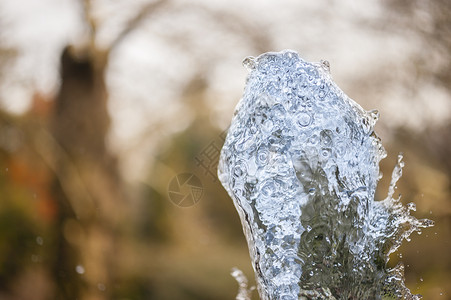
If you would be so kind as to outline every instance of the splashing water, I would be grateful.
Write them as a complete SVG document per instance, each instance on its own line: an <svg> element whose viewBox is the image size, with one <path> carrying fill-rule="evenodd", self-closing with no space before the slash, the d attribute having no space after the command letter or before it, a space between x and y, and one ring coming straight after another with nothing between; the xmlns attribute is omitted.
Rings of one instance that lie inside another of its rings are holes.
<svg viewBox="0 0 451 300"><path fill-rule="evenodd" d="M403 164L401 155L394 169L387 199L375 202L375 190L380 177L379 163L387 154L373 129L378 117L377 111L366 112L356 103L345 95L331 79L328 62L310 63L303 60L292 50L276 53L266 53L256 58L247 58L243 63L249 71L243 98L238 105L221 154L219 169L219 178L233 200L240 217L247 240L261 299L420 299L419 295L412 295L405 286L402 264L392 269L387 267L388 258L411 233L434 224L429 220L418 220L409 214L415 205L404 207L398 199L393 198L396 182L401 177Z"/></svg>
<svg viewBox="0 0 451 300"><path fill-rule="evenodd" d="M235 299L238 300L250 300L252 292L255 288L254 286L249 287L248 285L248 281L243 272L237 268L235 266L232 270L231 274L235 279L238 283L239 287L238 294Z"/></svg>

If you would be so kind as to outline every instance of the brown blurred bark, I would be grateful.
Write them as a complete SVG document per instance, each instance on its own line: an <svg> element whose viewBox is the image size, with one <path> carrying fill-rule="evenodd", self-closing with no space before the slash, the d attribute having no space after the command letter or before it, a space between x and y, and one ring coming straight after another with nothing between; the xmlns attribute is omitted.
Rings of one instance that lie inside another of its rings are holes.
<svg viewBox="0 0 451 300"><path fill-rule="evenodd" d="M63 52L61 58L61 86L55 104L55 108L52 118L51 130L55 143L54 151L56 172L54 195L60 205L59 221L59 246L54 268L59 288L56 298L73 299L109 299L114 280L114 253L117 233L115 229L120 221L124 201L122 185L114 155L108 150L105 141L110 121L107 106L107 94L104 78L107 59L106 53L90 52L79 54L68 46ZM85 274L80 274L75 271L78 264L85 269Z"/></svg>
<svg viewBox="0 0 451 300"><path fill-rule="evenodd" d="M118 170L115 157L105 143L110 123L105 75L110 53L144 20L168 1L160 0L148 3L140 8L136 8L136 12L109 47L101 50L96 44L97 20L91 15L91 0L83 0L85 18L89 31L88 44L80 48L67 46L61 54L61 85L55 103L55 108L51 120L51 134L42 136L46 145L52 149L53 160L49 163L55 171L54 196L59 204L58 228L60 228L57 239L59 242L53 268L57 281L57 299L111 299L117 275L115 260L120 225L126 216L126 210L123 183Z"/></svg>

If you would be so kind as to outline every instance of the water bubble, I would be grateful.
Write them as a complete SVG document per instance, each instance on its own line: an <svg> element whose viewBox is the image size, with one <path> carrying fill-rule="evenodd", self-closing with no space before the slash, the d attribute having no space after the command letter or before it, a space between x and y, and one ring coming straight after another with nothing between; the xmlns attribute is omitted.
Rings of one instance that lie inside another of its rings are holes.
<svg viewBox="0 0 451 300"><path fill-rule="evenodd" d="M305 72L307 75L307 79L309 82L314 84L317 79L318 81L319 76L318 71L316 66L312 65L305 67Z"/></svg>
<svg viewBox="0 0 451 300"><path fill-rule="evenodd" d="M283 55L284 61L286 61L287 66L292 66L298 62L299 62L299 58L297 54L294 52L290 51L286 51Z"/></svg>
<svg viewBox="0 0 451 300"><path fill-rule="evenodd" d="M97 286L98 290L101 291L105 291L106 290L106 286L102 283L98 283Z"/></svg>
<svg viewBox="0 0 451 300"><path fill-rule="evenodd" d="M277 56L271 53L267 53L257 58L257 65L258 71L259 71L263 74L272 74L277 73L277 71L281 68L275 64L277 57Z"/></svg>
<svg viewBox="0 0 451 300"><path fill-rule="evenodd" d="M263 182L261 189L261 192L263 196L268 197L277 197L281 196L281 192L282 192L284 187L284 183L279 179L274 179L270 178Z"/></svg>
<svg viewBox="0 0 451 300"><path fill-rule="evenodd" d="M332 131L328 130L322 130L320 134L320 139L322 147L323 146L331 146L332 144L332 135L333 137Z"/></svg>
<svg viewBox="0 0 451 300"><path fill-rule="evenodd" d="M312 119L311 115L306 112L302 112L298 114L296 120L297 118L297 124L302 127L306 127L311 124L312 120Z"/></svg>
<svg viewBox="0 0 451 300"><path fill-rule="evenodd" d="M260 147L257 154L257 163L260 165L264 165L268 163L269 159L269 150L264 147Z"/></svg>
<svg viewBox="0 0 451 300"><path fill-rule="evenodd" d="M337 142L335 145L335 150L337 154L338 155L342 156L346 154L347 150L346 148L346 144L342 142Z"/></svg>
<svg viewBox="0 0 451 300"><path fill-rule="evenodd" d="M247 168L245 163L242 161L238 161L234 167L233 170L233 176L237 178L243 177L245 175L246 171Z"/></svg>
<svg viewBox="0 0 451 300"><path fill-rule="evenodd" d="M314 134L308 139L308 143L312 145L314 145L318 144L320 139L319 136L320 135Z"/></svg>
<svg viewBox="0 0 451 300"><path fill-rule="evenodd" d="M39 237L36 237L36 242L38 245L42 246L44 241L42 237L41 236L37 236Z"/></svg>
<svg viewBox="0 0 451 300"><path fill-rule="evenodd" d="M331 149L329 148L324 148L321 150L321 154L323 158L327 159L331 154Z"/></svg>
<svg viewBox="0 0 451 300"><path fill-rule="evenodd" d="M273 128L274 128L273 121L271 120L268 120L264 121L262 128L263 132L269 133L272 132Z"/></svg>
<svg viewBox="0 0 451 300"><path fill-rule="evenodd" d="M271 180L267 180L263 186L262 185L261 191L262 195L267 197L271 197L273 194L275 190L275 186L273 181Z"/></svg>

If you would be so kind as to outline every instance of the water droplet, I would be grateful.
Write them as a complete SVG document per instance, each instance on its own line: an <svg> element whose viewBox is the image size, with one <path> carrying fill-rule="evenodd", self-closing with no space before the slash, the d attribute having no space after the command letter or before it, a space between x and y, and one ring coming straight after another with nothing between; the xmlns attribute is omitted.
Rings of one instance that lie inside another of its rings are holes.
<svg viewBox="0 0 451 300"><path fill-rule="evenodd" d="M256 64L255 57L249 56L244 59L242 63L245 68L249 71L251 71L255 69L256 68Z"/></svg>
<svg viewBox="0 0 451 300"><path fill-rule="evenodd" d="M83 266L81 265L77 265L75 269L78 274L84 274L85 272L85 270Z"/></svg>
<svg viewBox="0 0 451 300"><path fill-rule="evenodd" d="M36 236L36 243L41 246L43 245L43 241L44 242L42 237L38 236L37 238Z"/></svg>
<svg viewBox="0 0 451 300"><path fill-rule="evenodd" d="M419 223L418 227L427 228L427 227L431 227L435 225L435 222L433 220L425 219L421 219L417 221L419 222Z"/></svg>
<svg viewBox="0 0 451 300"><path fill-rule="evenodd" d="M408 203L407 206L408 210L412 211L416 211L416 204L412 202Z"/></svg>
<svg viewBox="0 0 451 300"><path fill-rule="evenodd" d="M98 283L97 286L98 290L103 291L105 291L106 290L106 286L102 283Z"/></svg>
<svg viewBox="0 0 451 300"><path fill-rule="evenodd" d="M380 114L378 110L376 109L372 109L374 110L369 111L369 113L371 117L371 127L374 127L380 116Z"/></svg>
<svg viewBox="0 0 451 300"><path fill-rule="evenodd" d="M325 60L321 60L320 63L322 67L326 72L330 73L330 65L329 61Z"/></svg>

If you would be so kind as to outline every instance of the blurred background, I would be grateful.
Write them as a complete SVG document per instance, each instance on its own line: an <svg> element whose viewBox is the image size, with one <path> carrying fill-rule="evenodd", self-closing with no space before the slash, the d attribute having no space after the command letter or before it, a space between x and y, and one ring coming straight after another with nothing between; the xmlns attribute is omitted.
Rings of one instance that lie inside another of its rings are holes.
<svg viewBox="0 0 451 300"><path fill-rule="evenodd" d="M451 299L451 2L447 0L371 0L363 2L344 0L299 1L181 0L1 0L0 5L0 299L234 299L239 288L230 274L231 267L238 266L254 282L248 251L236 210L216 177L217 162L224 135L245 84L246 71L241 65L243 57L292 48L308 61L329 60L333 78L342 89L366 109L379 109L381 117L376 128L388 153L380 165L385 176L380 183L377 199L384 199L397 154L403 152L406 166L398 187L403 203L416 202L416 218L432 218L437 224L406 243L389 259L392 266L402 260L405 266L407 286L427 299Z"/></svg>

